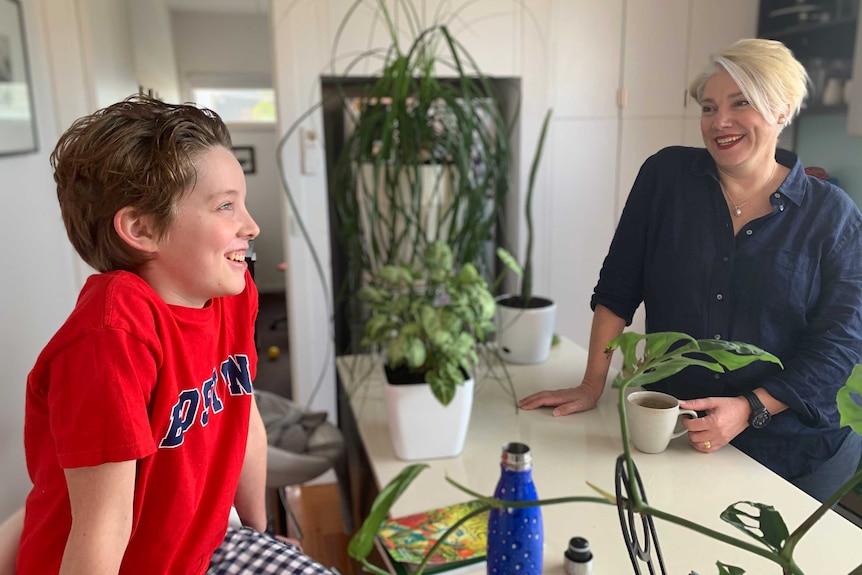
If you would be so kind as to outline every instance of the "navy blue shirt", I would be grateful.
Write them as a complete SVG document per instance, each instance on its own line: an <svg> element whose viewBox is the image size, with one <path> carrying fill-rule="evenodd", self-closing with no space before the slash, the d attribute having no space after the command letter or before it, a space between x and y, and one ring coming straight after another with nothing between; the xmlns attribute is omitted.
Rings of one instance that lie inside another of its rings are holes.
<svg viewBox="0 0 862 575"><path fill-rule="evenodd" d="M761 386L790 408L774 416L769 426L759 430L748 427L731 444L789 480L808 474L835 453L850 429L839 427L836 394L862 356L862 214L846 193L832 184L806 175L796 155L779 149L775 159L792 170L771 198L772 212L747 224L734 236L732 219L720 188L716 166L706 149L673 147L658 152L644 163L632 188L591 301L593 309L599 303L630 323L637 306L645 302L647 332L680 331L699 339L713 338L753 343L781 358L785 370L763 361L724 375L694 366L649 388L663 390L682 399L735 395Z"/></svg>

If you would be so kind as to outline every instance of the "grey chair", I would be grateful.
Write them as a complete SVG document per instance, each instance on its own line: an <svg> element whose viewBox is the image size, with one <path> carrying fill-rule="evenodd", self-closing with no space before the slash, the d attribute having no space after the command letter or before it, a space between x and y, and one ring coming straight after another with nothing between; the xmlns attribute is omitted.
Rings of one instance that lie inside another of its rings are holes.
<svg viewBox="0 0 862 575"><path fill-rule="evenodd" d="M267 435L268 449L266 487L278 494L288 523L293 526L298 538L302 538L302 531L288 504L287 488L316 479L332 468L338 478L339 490L343 500L346 493L346 461L343 435L339 429L327 421L326 412L308 412L289 399L270 392L255 390L255 395Z"/></svg>

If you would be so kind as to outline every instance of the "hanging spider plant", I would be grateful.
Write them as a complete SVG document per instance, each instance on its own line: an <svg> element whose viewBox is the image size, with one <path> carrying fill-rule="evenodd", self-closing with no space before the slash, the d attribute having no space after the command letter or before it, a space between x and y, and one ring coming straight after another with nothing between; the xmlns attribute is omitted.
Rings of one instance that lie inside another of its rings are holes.
<svg viewBox="0 0 862 575"><path fill-rule="evenodd" d="M358 98L347 98L345 86L338 86L346 124L346 139L329 182L335 217L333 227L346 256L348 266L341 297L352 298L372 273L387 265L410 265L421 267L426 246L440 240L451 248L455 268L472 263L486 279L494 276L493 257L504 199L510 188L510 126L493 83L479 71L471 57L441 22L424 28L411 2L397 2L414 37L405 50L399 41L399 31L384 1L377 4L392 40L379 75L366 85ZM380 51L370 51L359 58L380 59Z"/></svg>

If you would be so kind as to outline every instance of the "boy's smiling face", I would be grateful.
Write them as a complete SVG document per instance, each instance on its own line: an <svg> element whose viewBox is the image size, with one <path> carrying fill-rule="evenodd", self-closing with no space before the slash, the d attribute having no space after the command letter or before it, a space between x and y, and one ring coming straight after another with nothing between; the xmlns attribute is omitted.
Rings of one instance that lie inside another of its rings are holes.
<svg viewBox="0 0 862 575"><path fill-rule="evenodd" d="M182 196L177 205L177 214L166 233L157 243L152 259L142 266L140 274L168 304L199 308L215 297L239 294L245 287L245 273L247 266L244 257L250 241L261 231L245 207L246 191L245 178L239 163L230 151L219 146L205 151L196 159L197 180L193 189Z"/></svg>

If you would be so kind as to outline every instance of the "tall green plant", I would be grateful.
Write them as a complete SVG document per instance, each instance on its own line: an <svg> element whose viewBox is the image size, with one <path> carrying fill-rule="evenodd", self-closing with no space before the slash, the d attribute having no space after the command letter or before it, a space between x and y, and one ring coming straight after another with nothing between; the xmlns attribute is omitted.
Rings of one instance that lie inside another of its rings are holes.
<svg viewBox="0 0 862 575"><path fill-rule="evenodd" d="M635 478L634 465L629 445L624 393L629 387L655 382L674 374L691 365L697 365L716 372L735 370L757 361L781 362L774 356L750 344L712 340L696 340L685 334L672 332L650 334L624 333L607 345L607 354L619 348L623 355L623 368L612 385L619 390L619 414L625 462L629 478ZM804 575L802 568L796 564L793 554L797 545L823 515L856 485L862 483L862 470L859 470L797 528L790 532L779 512L771 506L743 501L729 505L719 517L743 532L757 543L736 538L646 504L635 480L627 489L631 497L622 503L636 512L664 520L768 559L781 568L784 575ZM397 496L391 495L396 492L400 495L427 464L410 465L389 484L375 501L370 515L351 540L349 553L369 570L382 575L387 573L368 563L364 548L370 545ZM857 365L837 396L838 409L841 415L840 424L862 435L862 365ZM617 504L615 496L594 487L603 497L578 496L515 504L481 495L447 478L450 483L486 504L474 512L480 513L490 508L582 502ZM744 575L744 569L717 561L718 575ZM435 546L427 552L426 560L436 551L436 547L457 529L457 524L444 534ZM862 563L849 574L862 575ZM417 572L423 572L424 563Z"/></svg>
<svg viewBox="0 0 862 575"><path fill-rule="evenodd" d="M367 312L356 297L359 291L381 267L395 265L422 266L422 256L427 245L441 240L451 248L455 268L472 263L486 279L494 276L491 246L496 242L505 198L511 187L509 138L515 118L506 118L496 86L481 72L471 56L451 33L446 22L459 16L463 5L444 17L443 10L436 12L433 23L426 26L411 0L389 2L400 9L398 23L384 0L371 3L358 0L351 5L340 26L334 47L334 56L344 29L360 6L375 5L375 25L382 24L391 40L386 50L370 50L354 58L347 71L369 63L381 70L369 83L359 84L351 77L336 78L336 89L345 120L346 141L335 161L329 184L334 221L331 227L343 251L345 265L337 296L353 327L367 321ZM401 39L408 35L412 38L404 44Z"/></svg>
<svg viewBox="0 0 862 575"><path fill-rule="evenodd" d="M534 235L533 210L532 206L535 188L535 183L553 110L549 109L545 114L535 154L532 160L525 202L525 217L527 233L527 239L524 264L522 268L509 252L502 248L497 248L497 254L506 267L518 275L521 279L520 291L518 295L522 306L528 307L533 296L533 255ZM493 287L498 286L503 277L501 273Z"/></svg>
<svg viewBox="0 0 862 575"><path fill-rule="evenodd" d="M381 265L418 264L426 244L442 239L451 247L456 265L470 263L487 270L486 247L493 238L503 200L510 187L510 127L499 104L499 95L445 25L435 25L418 32L409 47L402 52L395 25L383 2L379 3L393 42L385 55L381 73L355 100L345 96L342 104L348 119L348 137L335 166L331 192L338 218L336 229L357 275L378 269ZM404 10L412 29L418 26L410 10ZM442 80L439 75L453 73L456 77ZM431 182L425 175L431 170L434 174ZM370 52L368 58L379 58L379 54Z"/></svg>

